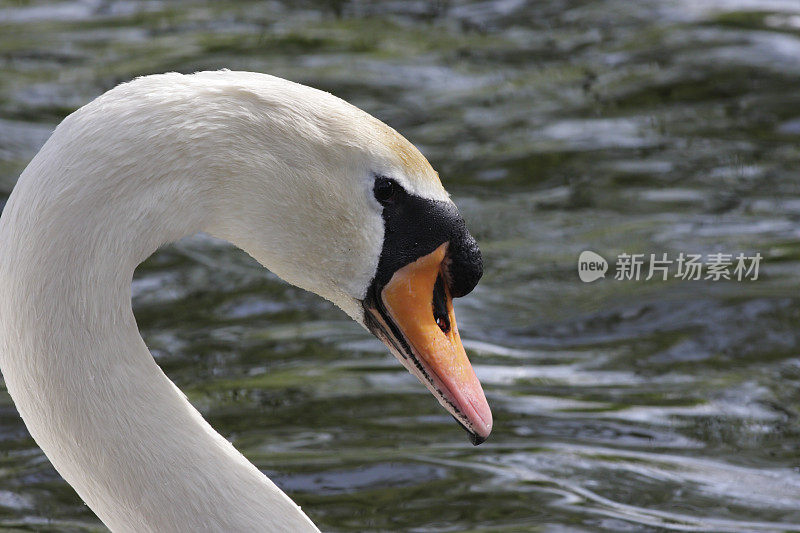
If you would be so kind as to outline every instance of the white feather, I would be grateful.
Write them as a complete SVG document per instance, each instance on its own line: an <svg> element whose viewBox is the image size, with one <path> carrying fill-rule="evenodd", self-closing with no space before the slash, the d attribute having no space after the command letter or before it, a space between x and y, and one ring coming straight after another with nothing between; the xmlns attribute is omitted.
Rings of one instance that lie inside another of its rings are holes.
<svg viewBox="0 0 800 533"><path fill-rule="evenodd" d="M288 497L209 426L155 363L139 334L130 305L130 284L135 267L163 244L200 231L231 241L284 279L331 300L360 323L363 317L359 302L375 272L384 236L379 208L370 191L375 172L393 176L416 195L448 199L434 172L415 148L384 124L330 94L266 75L223 71L191 75L169 74L141 78L115 88L66 118L20 177L0 220L0 363L7 387L32 435L59 472L113 531L317 531L309 519Z"/></svg>

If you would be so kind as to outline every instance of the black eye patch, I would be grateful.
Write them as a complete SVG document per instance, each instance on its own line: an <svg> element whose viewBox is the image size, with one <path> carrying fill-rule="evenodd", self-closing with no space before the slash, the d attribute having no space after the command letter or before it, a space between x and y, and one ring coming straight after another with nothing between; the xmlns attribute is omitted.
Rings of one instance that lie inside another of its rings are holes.
<svg viewBox="0 0 800 533"><path fill-rule="evenodd" d="M383 246L377 270L371 288L380 291L397 270L432 252L444 242L449 242L445 275L448 288L453 297L463 296L472 291L482 275L483 265L480 251L475 240L468 232L465 222L452 202L427 199L408 193L395 180L379 175L375 180L372 193L383 206L382 215L385 229Z"/></svg>

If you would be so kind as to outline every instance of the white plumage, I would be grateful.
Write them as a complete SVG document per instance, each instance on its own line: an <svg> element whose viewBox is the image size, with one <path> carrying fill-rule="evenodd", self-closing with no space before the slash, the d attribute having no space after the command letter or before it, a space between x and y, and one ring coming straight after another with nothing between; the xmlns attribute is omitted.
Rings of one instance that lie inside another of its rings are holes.
<svg viewBox="0 0 800 533"><path fill-rule="evenodd" d="M422 197L448 200L437 176L416 149L386 125L330 94L266 75L223 71L190 75L168 74L141 78L115 88L66 118L21 176L0 219L0 363L7 387L34 438L60 473L113 531L294 531L317 531L313 524L288 497L209 426L155 363L139 334L130 305L130 284L135 267L163 244L202 230L236 244L286 281L326 297L363 324L363 311L359 303L376 269L384 236L379 207L370 191L375 172L394 176L406 189Z"/></svg>

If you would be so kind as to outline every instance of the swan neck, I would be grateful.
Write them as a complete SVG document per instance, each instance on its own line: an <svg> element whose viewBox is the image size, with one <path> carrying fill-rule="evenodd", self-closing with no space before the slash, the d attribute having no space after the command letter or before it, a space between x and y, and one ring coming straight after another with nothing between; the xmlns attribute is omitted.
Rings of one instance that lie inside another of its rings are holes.
<svg viewBox="0 0 800 533"><path fill-rule="evenodd" d="M180 140L166 139L155 156L123 150L107 153L71 119L66 119L22 175L0 219L0 366L8 389L31 434L53 464L91 508L113 531L317 531L293 502L210 426L155 363L139 334L130 305L130 284L135 267L163 244L204 229L209 222L215 184L203 179L207 172L202 154L187 154ZM180 154L166 161L158 156L165 153Z"/></svg>

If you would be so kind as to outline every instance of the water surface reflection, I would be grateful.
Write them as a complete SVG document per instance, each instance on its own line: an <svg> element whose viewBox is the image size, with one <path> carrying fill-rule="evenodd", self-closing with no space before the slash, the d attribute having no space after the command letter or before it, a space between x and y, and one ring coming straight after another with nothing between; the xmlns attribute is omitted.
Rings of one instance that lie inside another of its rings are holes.
<svg viewBox="0 0 800 533"><path fill-rule="evenodd" d="M433 399L365 332L317 297L287 286L230 247L201 235L166 248L139 268L134 283L134 308L143 334L159 363L214 425L293 496L324 530L495 531L618 531L622 530L781 531L800 530L798 300L800 193L800 8L795 0L627 1L259 2L66 1L53 3L0 0L0 189L3 199L22 169L64 115L119 82L149 72L229 68L268 72L329 90L382 118L415 142L438 168L482 246L488 269L476 292L458 303L460 328L496 415L495 433L487 444L475 449ZM0 395L0 524L11 530L94 531L102 526L54 471L28 435L5 392ZM577 255L586 248L602 253L761 253L765 259L757 282L579 282L575 269Z"/></svg>

